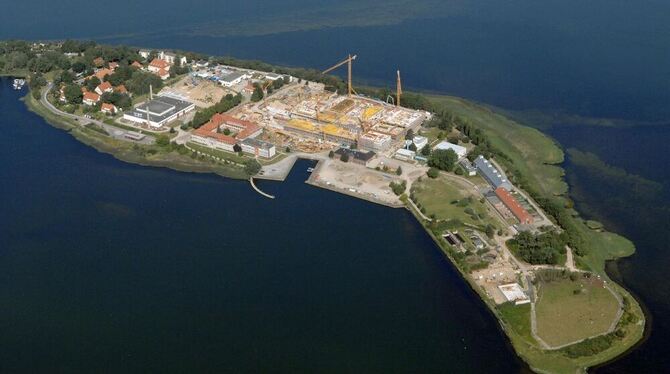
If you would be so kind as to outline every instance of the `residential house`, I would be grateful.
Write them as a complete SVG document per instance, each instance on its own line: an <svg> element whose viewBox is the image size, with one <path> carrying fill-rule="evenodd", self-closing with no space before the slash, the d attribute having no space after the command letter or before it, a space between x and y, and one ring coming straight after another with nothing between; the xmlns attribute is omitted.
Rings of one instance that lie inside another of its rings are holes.
<svg viewBox="0 0 670 374"><path fill-rule="evenodd" d="M101 106L101 112L112 115L116 113L117 111L117 109L113 104L109 103L103 103Z"/></svg>
<svg viewBox="0 0 670 374"><path fill-rule="evenodd" d="M83 101L82 101L84 105L93 106L97 104L100 100L100 96L96 93L86 91L88 92L84 92L83 99Z"/></svg>
<svg viewBox="0 0 670 374"><path fill-rule="evenodd" d="M113 88L111 84L109 82L105 81L106 82L103 82L96 87L95 92L99 95L101 95L105 93L109 93L113 92Z"/></svg>
<svg viewBox="0 0 670 374"><path fill-rule="evenodd" d="M170 69L170 65L167 61L160 59L157 58L152 60L148 67L149 72L158 73L162 68L162 70L169 71Z"/></svg>

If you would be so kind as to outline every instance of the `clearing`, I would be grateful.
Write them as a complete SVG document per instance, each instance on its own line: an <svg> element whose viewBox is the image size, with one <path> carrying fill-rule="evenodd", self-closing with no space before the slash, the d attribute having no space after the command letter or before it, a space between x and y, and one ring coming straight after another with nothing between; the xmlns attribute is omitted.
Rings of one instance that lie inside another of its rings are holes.
<svg viewBox="0 0 670 374"><path fill-rule="evenodd" d="M620 307L619 302L609 290L604 287L603 281L595 277L587 278L580 278L576 280L563 279L540 284L536 307L537 335L550 345L555 347L574 342L607 332L617 317Z"/></svg>

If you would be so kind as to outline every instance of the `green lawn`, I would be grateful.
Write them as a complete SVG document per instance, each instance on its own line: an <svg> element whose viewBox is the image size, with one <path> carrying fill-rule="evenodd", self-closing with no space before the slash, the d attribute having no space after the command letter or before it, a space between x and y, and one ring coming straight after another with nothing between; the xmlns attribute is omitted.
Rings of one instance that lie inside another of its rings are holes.
<svg viewBox="0 0 670 374"><path fill-rule="evenodd" d="M417 182L413 185L414 193L418 202L426 210L425 214L429 216L434 214L437 219L442 220L446 220L457 219L465 223L481 226L493 221L491 217L490 207L479 201L480 197L456 182L450 180L443 175L435 179L424 177L421 182ZM474 219L471 214L465 212L469 207L476 215L480 215L484 218ZM472 199L466 204L455 204L454 201L464 201L468 198ZM495 226L500 227L499 222L495 221Z"/></svg>
<svg viewBox="0 0 670 374"><path fill-rule="evenodd" d="M534 338L532 337L530 320L531 306L530 304L516 305L510 302L498 306L498 310L504 321L522 338L530 342L534 342Z"/></svg>
<svg viewBox="0 0 670 374"><path fill-rule="evenodd" d="M616 317L619 310L619 303L609 290L603 287L599 281L591 281L587 279L579 279L575 281L565 279L541 284L539 290L539 298L536 305L537 333L545 342L553 346L566 344L607 332Z"/></svg>

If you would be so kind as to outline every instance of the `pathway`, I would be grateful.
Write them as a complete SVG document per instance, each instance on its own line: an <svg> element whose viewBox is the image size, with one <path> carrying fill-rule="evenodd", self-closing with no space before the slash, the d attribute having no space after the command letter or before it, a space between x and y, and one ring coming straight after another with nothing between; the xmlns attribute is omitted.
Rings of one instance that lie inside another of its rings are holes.
<svg viewBox="0 0 670 374"><path fill-rule="evenodd" d="M136 143L149 145L155 143L155 137L147 134L143 139L138 141L132 140L126 137L127 131L100 121L64 112L55 107L53 104L48 101L47 96L53 87L53 83L49 83L46 90L42 94L40 100L41 103L46 109L59 116L69 118L74 120L82 127L87 124L92 123L100 127L106 131L110 137L119 140Z"/></svg>

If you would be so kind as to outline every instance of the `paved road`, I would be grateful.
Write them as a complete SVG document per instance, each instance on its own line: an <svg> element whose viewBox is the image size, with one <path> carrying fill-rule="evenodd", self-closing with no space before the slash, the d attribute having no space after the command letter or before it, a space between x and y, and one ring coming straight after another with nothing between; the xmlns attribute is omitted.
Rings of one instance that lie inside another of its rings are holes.
<svg viewBox="0 0 670 374"><path fill-rule="evenodd" d="M105 123L94 119L90 119L85 117L67 113L62 111L57 108L47 100L47 96L53 87L53 83L49 83L48 87L43 93L39 101L50 111L60 116L66 117L74 120L82 126L89 123L92 123L97 125L104 129L112 137L118 140L149 145L155 143L155 137L150 135L145 135L145 138L139 141L136 141L126 138L128 131Z"/></svg>

